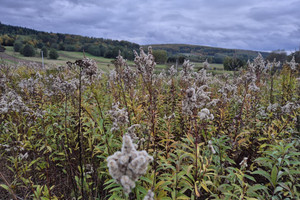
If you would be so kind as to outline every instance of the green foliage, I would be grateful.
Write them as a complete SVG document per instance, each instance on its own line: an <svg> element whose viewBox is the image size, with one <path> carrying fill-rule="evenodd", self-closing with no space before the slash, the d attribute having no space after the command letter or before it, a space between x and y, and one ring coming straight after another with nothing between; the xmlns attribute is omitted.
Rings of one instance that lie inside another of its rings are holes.
<svg viewBox="0 0 300 200"><path fill-rule="evenodd" d="M247 69L240 70L231 76L214 76L204 71L194 72L185 77L180 72L171 76L149 74L149 71L141 73L123 60L115 60L115 71L108 74L102 72L91 63L81 66L79 61L73 66L45 69L35 65L1 66L0 71L0 195L2 199L97 199L101 200L114 199L133 199L142 200L149 190L153 191L156 199L172 200L177 199L224 199L228 200L239 199L256 200L277 199L300 199L299 171L300 163L299 127L297 121L299 117L299 82L297 78L299 71L291 69L287 63L282 70L276 72L268 71L259 73L260 82L257 77L251 81L252 71ZM139 124L134 131L135 137L134 142L139 151L144 150L154 158L146 173L135 182L135 187L128 196L124 196L122 186L112 179L107 166L106 158L122 148L122 136L128 131L129 126ZM118 104L118 110L127 113L116 120L111 113L113 104ZM191 95L191 105L195 105L200 99L203 104L192 107L191 113L185 113L183 108ZM213 116L208 119L200 118L198 113L206 107ZM123 120L123 124L114 129L115 124ZM189 88L195 88L195 97ZM253 84L260 89L252 90ZM7 95L17 95L8 99ZM271 93L271 79L273 88Z"/></svg>
<svg viewBox="0 0 300 200"><path fill-rule="evenodd" d="M48 33L26 28L8 25L0 24L0 45L1 43L5 46L14 46L15 40L22 41L26 44L30 44L36 47L40 48L43 46L60 50L73 51L77 51L81 52L84 50L96 56L106 56L106 58L115 58L118 54L119 49L125 54L123 56L127 59L133 60L133 50L138 50L140 45L126 41L122 41L107 39L90 37L86 37L77 35L64 34L58 33Z"/></svg>
<svg viewBox="0 0 300 200"><path fill-rule="evenodd" d="M300 63L300 50L296 51L292 53L288 56L288 61L291 61L293 57L295 57L295 61L296 63Z"/></svg>
<svg viewBox="0 0 300 200"><path fill-rule="evenodd" d="M283 50L275 50L277 51L272 51L266 58L268 61L273 62L275 58L276 61L281 61L279 62L284 63L287 59L287 53Z"/></svg>
<svg viewBox="0 0 300 200"><path fill-rule="evenodd" d="M265 191L267 196L272 196L272 199L282 199L287 198L296 199L300 197L297 190L299 190L300 184L296 177L300 175L299 169L300 165L300 154L294 146L295 142L289 143L287 145L280 141L279 144L273 145L266 145L267 149L263 151L262 156L254 160L263 168L259 168L255 171L251 173L255 175L259 175L268 181L267 187L268 185L268 190Z"/></svg>
<svg viewBox="0 0 300 200"><path fill-rule="evenodd" d="M44 58L47 58L48 56L48 49L46 47L42 47L41 50L43 53Z"/></svg>
<svg viewBox="0 0 300 200"><path fill-rule="evenodd" d="M14 45L14 51L17 52L21 52L22 48L23 48L23 44L20 42L15 42Z"/></svg>
<svg viewBox="0 0 300 200"><path fill-rule="evenodd" d="M155 58L155 62L162 64L165 64L167 60L167 52L164 50L155 50L153 51L153 55Z"/></svg>
<svg viewBox="0 0 300 200"><path fill-rule="evenodd" d="M165 50L169 56L170 57L178 56L183 55L187 57L190 61L197 62L204 62L207 58L209 62L222 64L226 56L227 57L231 57L235 56L240 59L244 62L247 62L247 60L251 60L255 58L257 55L257 51L243 50L235 49L231 49L212 47L196 45L176 44L159 44L155 45L152 45L153 49L156 50ZM266 52L260 52L263 56L264 57L268 56L270 54Z"/></svg>
<svg viewBox="0 0 300 200"><path fill-rule="evenodd" d="M26 44L22 50L21 54L22 52L22 56L23 55L27 57L31 57L35 56L35 51L34 47L30 44Z"/></svg>
<svg viewBox="0 0 300 200"><path fill-rule="evenodd" d="M4 52L6 49L7 48L3 47L0 43L0 52Z"/></svg>
<svg viewBox="0 0 300 200"><path fill-rule="evenodd" d="M49 56L50 59L57 59L59 56L56 50L54 49L50 49Z"/></svg>
<svg viewBox="0 0 300 200"><path fill-rule="evenodd" d="M224 69L227 70L231 71L235 71L244 66L245 63L241 60L239 58L225 57L224 62L223 60Z"/></svg>

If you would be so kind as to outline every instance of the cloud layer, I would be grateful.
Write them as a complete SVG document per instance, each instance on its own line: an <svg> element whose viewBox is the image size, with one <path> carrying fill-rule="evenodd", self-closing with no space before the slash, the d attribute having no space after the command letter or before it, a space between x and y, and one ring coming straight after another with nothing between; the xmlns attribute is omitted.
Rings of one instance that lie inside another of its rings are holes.
<svg viewBox="0 0 300 200"><path fill-rule="evenodd" d="M209 1L205 0L121 0L25 0L0 0L1 23L28 27L39 30L64 33L69 33L97 37L101 37L122 40L126 40L140 44L181 43L214 46L219 47L258 50L274 50L279 49L294 50L300 46L300 0L287 0L283 1L273 0L213 0Z"/></svg>

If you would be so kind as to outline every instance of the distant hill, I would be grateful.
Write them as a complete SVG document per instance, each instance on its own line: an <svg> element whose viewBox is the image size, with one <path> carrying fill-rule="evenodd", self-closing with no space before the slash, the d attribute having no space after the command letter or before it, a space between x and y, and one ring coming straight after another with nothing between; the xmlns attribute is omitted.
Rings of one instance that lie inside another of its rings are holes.
<svg viewBox="0 0 300 200"><path fill-rule="evenodd" d="M154 50L163 50L167 51L169 58L172 57L184 56L192 61L197 62L203 62L207 59L212 63L223 63L223 61L226 56L239 58L244 61L251 60L257 56L258 52L256 51L236 49L230 49L214 47L204 46L199 45L177 44L155 44L151 45ZM270 54L267 52L259 52L261 53L263 57L266 57ZM151 46L149 45L145 45L145 47L147 46Z"/></svg>
<svg viewBox="0 0 300 200"><path fill-rule="evenodd" d="M36 48L40 48L44 47L67 51L80 52L85 51L95 56L99 56L107 58L115 58L120 50L126 59L133 60L134 58L133 50L138 50L141 45L132 42L107 39L83 36L71 34L54 33L50 33L22 27L2 24L0 21L0 46L14 46L15 43L19 43L20 46L24 46L27 44L31 44ZM210 63L223 63L223 61L226 56L239 58L244 61L250 60L256 57L258 52L249 50L231 49L213 47L196 45L178 44L153 44L152 47L156 50L163 50L167 51L169 61L173 62L179 57L184 57L194 62L204 62L207 58ZM260 52L265 58L269 53L265 52ZM143 45L147 47L151 45Z"/></svg>
<svg viewBox="0 0 300 200"><path fill-rule="evenodd" d="M122 54L126 59L133 60L134 57L133 50L138 50L141 45L132 42L107 39L101 38L89 37L71 34L54 33L50 33L22 27L2 24L0 21L0 45L7 46L13 46L17 42L23 44L30 44L37 48L47 47L48 48L53 48L58 50L73 51L84 51L89 53L95 56L100 56L108 58L115 58L118 54L119 50L121 50Z"/></svg>

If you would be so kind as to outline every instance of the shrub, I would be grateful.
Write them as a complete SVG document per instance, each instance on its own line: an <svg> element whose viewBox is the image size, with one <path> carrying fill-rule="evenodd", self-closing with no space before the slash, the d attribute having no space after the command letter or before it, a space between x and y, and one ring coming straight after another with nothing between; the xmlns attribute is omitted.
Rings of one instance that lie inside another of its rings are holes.
<svg viewBox="0 0 300 200"><path fill-rule="evenodd" d="M35 50L33 46L29 44L28 44L23 47L25 48L23 48L21 53L23 53L21 54L27 57L31 57L35 55Z"/></svg>
<svg viewBox="0 0 300 200"><path fill-rule="evenodd" d="M41 50L43 53L43 57L48 57L48 49L45 47L44 46ZM42 55L42 54L41 53L41 55Z"/></svg>
<svg viewBox="0 0 300 200"><path fill-rule="evenodd" d="M52 59L57 59L59 56L56 50L55 49L51 49L49 53L49 58Z"/></svg>
<svg viewBox="0 0 300 200"><path fill-rule="evenodd" d="M20 52L22 50L23 46L24 45L20 42L15 42L14 45L14 51L16 52Z"/></svg>
<svg viewBox="0 0 300 200"><path fill-rule="evenodd" d="M164 50L155 50L153 51L153 55L155 58L155 62L162 64L164 64L167 60L167 52Z"/></svg>
<svg viewBox="0 0 300 200"><path fill-rule="evenodd" d="M244 66L244 62L238 58L226 57L223 62L224 68L226 70L231 71L235 71L239 68L243 66Z"/></svg>

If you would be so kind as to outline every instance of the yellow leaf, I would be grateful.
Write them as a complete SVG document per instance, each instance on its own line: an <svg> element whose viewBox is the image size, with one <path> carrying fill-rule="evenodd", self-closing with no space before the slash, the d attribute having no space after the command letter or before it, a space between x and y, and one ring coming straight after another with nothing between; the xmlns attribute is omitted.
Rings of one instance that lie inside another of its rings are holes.
<svg viewBox="0 0 300 200"><path fill-rule="evenodd" d="M197 197L200 197L200 194L197 187L197 182L199 181L196 182L194 188L195 186L195 193Z"/></svg>
<svg viewBox="0 0 300 200"><path fill-rule="evenodd" d="M201 182L200 184L205 191L208 192L210 191L208 189L205 182Z"/></svg>

